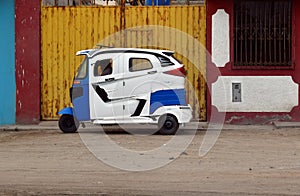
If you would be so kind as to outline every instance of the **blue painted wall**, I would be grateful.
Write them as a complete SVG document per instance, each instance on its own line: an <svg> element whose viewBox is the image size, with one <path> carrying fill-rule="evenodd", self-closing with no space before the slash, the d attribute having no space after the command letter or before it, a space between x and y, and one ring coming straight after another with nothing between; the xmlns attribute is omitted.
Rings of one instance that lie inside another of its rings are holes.
<svg viewBox="0 0 300 196"><path fill-rule="evenodd" d="M16 92L15 69L15 7L14 0L0 0L0 75L1 79L0 86L0 124L15 124L16 108Z"/></svg>

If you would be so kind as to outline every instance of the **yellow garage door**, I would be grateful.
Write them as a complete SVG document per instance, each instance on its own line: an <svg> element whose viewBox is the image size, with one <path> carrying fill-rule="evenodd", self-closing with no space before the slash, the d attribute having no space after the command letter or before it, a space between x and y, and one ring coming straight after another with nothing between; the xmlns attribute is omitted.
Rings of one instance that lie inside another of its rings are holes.
<svg viewBox="0 0 300 196"><path fill-rule="evenodd" d="M126 6L125 8L112 6L100 7L95 6L89 7L80 6L78 7L42 7L41 14L41 44L42 56L41 75L42 79L41 84L41 112L43 120L58 118L57 113L60 109L70 105L69 89L78 66L83 58L75 56L76 51L86 49L93 48L98 44L108 45L116 47L137 47L167 49L176 51L176 57L184 63L187 70L187 79L188 99L193 108L194 119L202 121L206 121L206 60L206 52L205 48L206 40L206 6Z"/></svg>

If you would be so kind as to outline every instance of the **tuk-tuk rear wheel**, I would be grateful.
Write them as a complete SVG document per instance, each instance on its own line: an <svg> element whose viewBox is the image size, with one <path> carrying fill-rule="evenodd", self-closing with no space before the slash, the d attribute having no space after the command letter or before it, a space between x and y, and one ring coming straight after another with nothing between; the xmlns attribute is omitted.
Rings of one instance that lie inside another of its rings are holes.
<svg viewBox="0 0 300 196"><path fill-rule="evenodd" d="M163 135L174 135L177 131L179 127L179 124L177 118L173 115L169 114L165 114L167 115L164 115L159 118L158 125L159 130L158 132Z"/></svg>
<svg viewBox="0 0 300 196"><path fill-rule="evenodd" d="M60 117L59 122L59 128L60 128L62 132L67 133L75 133L77 130L79 126L79 122L78 121L74 116L66 114L64 114Z"/></svg>

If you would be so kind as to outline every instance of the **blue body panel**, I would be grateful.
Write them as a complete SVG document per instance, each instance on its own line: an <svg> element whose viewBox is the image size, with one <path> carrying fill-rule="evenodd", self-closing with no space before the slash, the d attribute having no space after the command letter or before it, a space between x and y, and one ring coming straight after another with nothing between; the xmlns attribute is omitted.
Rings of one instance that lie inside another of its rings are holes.
<svg viewBox="0 0 300 196"><path fill-rule="evenodd" d="M74 107L74 116L80 121L86 121L90 120L90 116L89 101L89 96L88 79L88 75L83 81L82 79L80 84L75 84L74 83L73 88L80 88L84 89L81 91L83 92L82 96L74 98L72 101L72 103Z"/></svg>
<svg viewBox="0 0 300 196"><path fill-rule="evenodd" d="M86 121L90 120L90 116L89 99L89 77L88 70L85 78L83 79L74 79L80 84L73 84L73 95L71 95L72 97L72 103L74 107L73 112L74 110L74 116L80 121ZM78 94L76 95L75 91L76 87L78 89L80 89L80 94Z"/></svg>
<svg viewBox="0 0 300 196"><path fill-rule="evenodd" d="M15 68L15 5L14 0L2 0L0 3L0 19L1 17L0 24L1 28L0 35L0 60L1 58L0 67L1 80L0 87L0 124L15 124L16 118L16 91Z"/></svg>
<svg viewBox="0 0 300 196"><path fill-rule="evenodd" d="M58 114L69 114L74 116L79 121L86 121L90 120L89 98L89 84L88 63L88 57L85 57L84 61L81 63L85 63L80 65L79 70L84 71L82 72L78 72L86 74L83 76L78 76L78 77L74 79L72 87L70 90L70 94L73 106L73 108L66 108L59 112Z"/></svg>
<svg viewBox="0 0 300 196"><path fill-rule="evenodd" d="M68 115L72 115L73 117L73 108L69 107L67 107L63 109L58 112L59 115L68 114Z"/></svg>
<svg viewBox="0 0 300 196"><path fill-rule="evenodd" d="M172 90L162 90L151 93L150 104L150 114L152 114L160 107L164 106L181 105L187 105L186 100L186 94L184 89L174 89Z"/></svg>

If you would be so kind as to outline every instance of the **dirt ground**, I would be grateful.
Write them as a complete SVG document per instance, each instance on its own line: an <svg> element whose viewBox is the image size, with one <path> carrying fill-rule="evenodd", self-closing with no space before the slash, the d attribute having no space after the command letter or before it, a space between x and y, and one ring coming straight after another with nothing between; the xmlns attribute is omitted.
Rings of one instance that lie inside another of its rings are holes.
<svg viewBox="0 0 300 196"><path fill-rule="evenodd" d="M0 195L300 195L300 129L254 129L250 127L246 130L224 130L211 150L205 157L199 157L199 148L206 131L198 131L192 142L182 155L166 166L152 170L140 172L133 172L121 170L110 166L100 161L89 151L82 141L79 134L63 134L58 130L20 131L0 131ZM167 142L172 136L153 135L149 136L133 135L118 131L107 135L119 145L129 149L142 150L154 148ZM107 151L112 150L107 147Z"/></svg>

